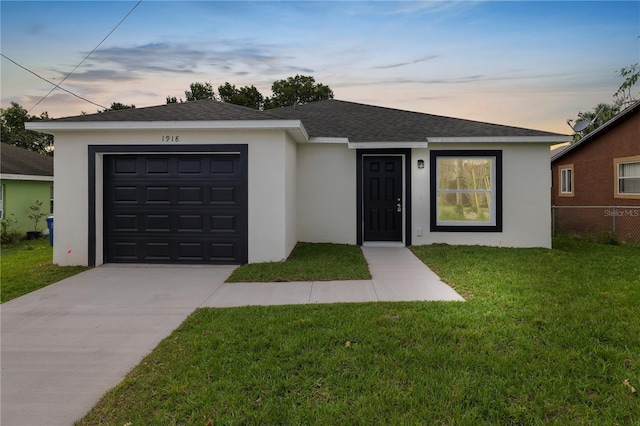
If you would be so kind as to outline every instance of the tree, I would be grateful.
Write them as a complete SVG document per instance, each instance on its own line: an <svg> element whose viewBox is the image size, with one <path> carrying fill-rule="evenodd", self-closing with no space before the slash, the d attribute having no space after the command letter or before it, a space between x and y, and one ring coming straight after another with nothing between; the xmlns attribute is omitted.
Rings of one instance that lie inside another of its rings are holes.
<svg viewBox="0 0 640 426"><path fill-rule="evenodd" d="M256 109L262 109L264 102L264 96L259 92L255 86L245 86L238 89L233 85L226 81L225 84L218 87L218 91L221 101L224 102Z"/></svg>
<svg viewBox="0 0 640 426"><path fill-rule="evenodd" d="M2 142L43 154L51 155L53 147L53 136L25 129L25 122L44 120L49 119L48 113L44 112L39 116L30 116L27 110L15 102L11 102L10 107L5 109L0 109L0 137Z"/></svg>
<svg viewBox="0 0 640 426"><path fill-rule="evenodd" d="M628 67L621 68L618 72L621 77L625 77L625 80L614 95L614 101L622 110L628 105L635 102L636 98L633 96L631 88L636 84L640 75L639 63L636 63Z"/></svg>
<svg viewBox="0 0 640 426"><path fill-rule="evenodd" d="M137 107L136 106L132 104L130 105L123 104L119 102L113 102L109 110L117 110L130 109L134 109Z"/></svg>
<svg viewBox="0 0 640 426"><path fill-rule="evenodd" d="M582 138L583 135L586 135L598 128L598 127L612 118L620 111L618 106L610 104L600 103L591 111L585 112L581 112L577 115L583 120L586 120L591 123L583 130L574 134L573 138L573 142L575 142Z"/></svg>
<svg viewBox="0 0 640 426"><path fill-rule="evenodd" d="M254 85L238 88L227 81L218 87L218 92L221 101L260 110L307 103L334 98L333 91L327 86L316 82L313 76L296 75L282 80L275 81L272 86L273 97L269 98L262 95ZM190 90L185 91L186 101L205 99L212 99L217 100L213 87L210 83L195 82L190 85ZM173 96L166 96L166 104L182 102Z"/></svg>
<svg viewBox="0 0 640 426"><path fill-rule="evenodd" d="M110 107L110 108L105 109L102 111L97 111L100 113L110 111L118 110L131 109L135 109L136 107L135 105L131 104L132 105L128 105L118 102L113 102Z"/></svg>
<svg viewBox="0 0 640 426"><path fill-rule="evenodd" d="M614 103L610 104L600 103L591 111L577 114L581 120L587 120L590 124L583 130L574 134L572 142L576 142L586 135L597 129L599 126L613 118L616 114L629 105L637 101L632 92L632 88L637 82L640 75L639 63L630 66L621 68L618 72L620 76L625 78L625 80L613 95Z"/></svg>
<svg viewBox="0 0 640 426"><path fill-rule="evenodd" d="M190 90L185 92L186 101L192 101L206 99L216 99L214 91L211 83L205 82L206 83L195 82L190 85Z"/></svg>
<svg viewBox="0 0 640 426"><path fill-rule="evenodd" d="M264 108L268 109L294 105L299 105L322 100L332 99L334 96L333 92L328 86L315 82L314 77L310 76L297 75L294 77L290 77L286 79L275 81L272 86L273 97L266 99Z"/></svg>

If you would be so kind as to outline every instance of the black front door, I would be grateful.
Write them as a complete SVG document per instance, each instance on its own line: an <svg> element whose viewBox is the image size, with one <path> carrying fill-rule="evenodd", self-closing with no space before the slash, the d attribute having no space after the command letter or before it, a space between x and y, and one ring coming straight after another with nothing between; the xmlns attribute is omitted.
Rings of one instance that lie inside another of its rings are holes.
<svg viewBox="0 0 640 426"><path fill-rule="evenodd" d="M363 204L364 242L385 241L402 241L403 211L402 156L368 156L364 155L363 160Z"/></svg>

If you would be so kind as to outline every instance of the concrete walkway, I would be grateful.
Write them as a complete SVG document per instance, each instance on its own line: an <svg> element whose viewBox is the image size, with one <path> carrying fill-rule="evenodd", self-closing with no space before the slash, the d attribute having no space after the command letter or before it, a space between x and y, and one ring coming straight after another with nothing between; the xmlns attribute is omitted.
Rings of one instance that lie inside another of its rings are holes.
<svg viewBox="0 0 640 426"><path fill-rule="evenodd" d="M267 305L354 302L397 301L460 301L464 299L447 285L405 247L362 247L372 275L372 280L338 281L254 283L223 283L202 306L209 307L230 307L248 305Z"/></svg>
<svg viewBox="0 0 640 426"><path fill-rule="evenodd" d="M363 251L373 276L373 280L355 281L283 283L223 283L235 267L217 266L144 266L108 265L90 270L1 305L1 392L0 423L4 426L70 425L84 415L105 392L120 382L131 369L196 308L256 305L381 301L440 300L464 300L445 284L406 248L363 247Z"/></svg>

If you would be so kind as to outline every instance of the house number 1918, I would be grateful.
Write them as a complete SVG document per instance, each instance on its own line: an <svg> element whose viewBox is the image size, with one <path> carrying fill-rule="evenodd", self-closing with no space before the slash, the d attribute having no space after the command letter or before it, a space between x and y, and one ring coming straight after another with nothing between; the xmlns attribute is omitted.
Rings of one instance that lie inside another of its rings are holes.
<svg viewBox="0 0 640 426"><path fill-rule="evenodd" d="M179 142L179 136L162 135L162 142Z"/></svg>

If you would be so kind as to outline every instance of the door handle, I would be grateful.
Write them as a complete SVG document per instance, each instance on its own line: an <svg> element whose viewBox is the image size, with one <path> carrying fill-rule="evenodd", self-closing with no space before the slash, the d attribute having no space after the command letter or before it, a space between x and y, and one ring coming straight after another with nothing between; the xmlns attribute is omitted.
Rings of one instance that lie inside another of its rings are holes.
<svg viewBox="0 0 640 426"><path fill-rule="evenodd" d="M396 206L396 211L398 212L402 212L402 205L401 200L399 197L397 200L398 202Z"/></svg>

